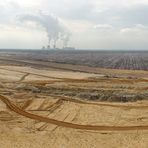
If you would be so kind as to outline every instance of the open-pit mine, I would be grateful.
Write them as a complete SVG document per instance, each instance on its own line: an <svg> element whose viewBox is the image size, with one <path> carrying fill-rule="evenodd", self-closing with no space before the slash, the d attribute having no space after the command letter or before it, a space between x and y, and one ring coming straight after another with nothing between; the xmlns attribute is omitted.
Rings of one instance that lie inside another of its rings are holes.
<svg viewBox="0 0 148 148"><path fill-rule="evenodd" d="M59 53L59 58L57 58L57 51L52 51L51 52L45 51L41 52L37 51L0 51L0 137L0 148L147 148L148 146L148 73L146 64L140 63L144 67L140 67L137 60L132 60L136 63L133 67L128 69L128 66L123 67L126 62L117 67L110 63L110 67L93 66L89 64L84 64L81 58L82 54L72 53L77 60L77 64L69 63L66 58L65 62L61 62L65 53ZM146 59L146 54L139 59ZM54 59L50 59L51 55Z"/></svg>

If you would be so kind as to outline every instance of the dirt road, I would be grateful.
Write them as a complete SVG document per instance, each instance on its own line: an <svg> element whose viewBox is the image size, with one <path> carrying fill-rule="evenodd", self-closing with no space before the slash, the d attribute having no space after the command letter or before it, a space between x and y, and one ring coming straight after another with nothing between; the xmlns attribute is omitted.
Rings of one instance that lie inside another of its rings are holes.
<svg viewBox="0 0 148 148"><path fill-rule="evenodd" d="M9 109L21 115L31 119L37 120L39 121L48 123L63 127L77 129L88 130L105 131L119 131L136 130L148 130L148 125L144 126L101 126L85 125L75 124L67 122L61 121L60 121L53 119L45 117L44 117L30 113L23 110L18 107L12 103L9 99L4 96L0 95L0 100L4 102L6 104Z"/></svg>

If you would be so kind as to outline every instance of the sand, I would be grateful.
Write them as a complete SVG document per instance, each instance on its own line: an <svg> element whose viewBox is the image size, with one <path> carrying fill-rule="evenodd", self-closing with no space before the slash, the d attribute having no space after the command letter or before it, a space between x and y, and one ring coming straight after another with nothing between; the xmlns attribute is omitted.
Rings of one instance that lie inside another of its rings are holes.
<svg viewBox="0 0 148 148"><path fill-rule="evenodd" d="M100 102L96 100L92 101L93 100L82 99L77 96L70 96L63 94L70 92L76 93L75 92L92 90L101 91L99 90L116 91L121 90L128 93L130 92L134 93L139 92L139 87L144 94L147 90L147 79L129 79L124 77L116 78L117 79L103 77L107 74L96 74L58 70L45 70L28 67L10 66L0 66L0 132L1 138L0 143L0 147L5 148L58 148L115 148L147 148L148 142L148 101L144 100L133 102L121 103L123 102ZM35 91L35 87L37 89L42 88L42 91ZM24 89L29 86L29 90Z"/></svg>

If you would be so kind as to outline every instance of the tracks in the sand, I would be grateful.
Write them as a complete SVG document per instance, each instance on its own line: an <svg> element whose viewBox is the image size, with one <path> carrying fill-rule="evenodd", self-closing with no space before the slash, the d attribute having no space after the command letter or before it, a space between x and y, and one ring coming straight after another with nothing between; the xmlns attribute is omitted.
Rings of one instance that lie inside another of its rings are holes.
<svg viewBox="0 0 148 148"><path fill-rule="evenodd" d="M21 79L17 82L21 82L24 81L26 77L30 75L30 73L26 73L25 75L21 77Z"/></svg>
<svg viewBox="0 0 148 148"><path fill-rule="evenodd" d="M0 95L0 100L4 102L10 110L11 110L21 115L31 119L37 120L39 121L48 123L63 127L76 129L89 130L106 131L121 131L138 130L148 130L148 125L142 126L138 125L140 126L105 126L89 125L85 125L77 124L61 121L60 121L53 119L45 117L44 117L30 113L25 111L18 107L10 101L7 97Z"/></svg>

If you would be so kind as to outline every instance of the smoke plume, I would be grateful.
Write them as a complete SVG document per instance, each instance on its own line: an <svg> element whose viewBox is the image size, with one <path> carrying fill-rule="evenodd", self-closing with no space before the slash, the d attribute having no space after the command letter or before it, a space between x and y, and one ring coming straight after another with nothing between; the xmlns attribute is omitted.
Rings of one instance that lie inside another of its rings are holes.
<svg viewBox="0 0 148 148"><path fill-rule="evenodd" d="M18 19L22 22L27 21L31 21L36 23L40 25L44 28L47 33L48 41L48 46L51 47L51 43L53 43L53 47L56 48L56 45L58 40L62 40L63 41L63 45L65 48L68 44L68 42L70 38L70 34L66 28L58 18L52 15L42 14L44 13L40 13L37 15L23 15Z"/></svg>
<svg viewBox="0 0 148 148"><path fill-rule="evenodd" d="M61 39L63 42L63 47L67 47L68 45L68 43L70 39L71 34L68 32L63 32L65 33L61 35Z"/></svg>

